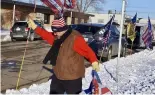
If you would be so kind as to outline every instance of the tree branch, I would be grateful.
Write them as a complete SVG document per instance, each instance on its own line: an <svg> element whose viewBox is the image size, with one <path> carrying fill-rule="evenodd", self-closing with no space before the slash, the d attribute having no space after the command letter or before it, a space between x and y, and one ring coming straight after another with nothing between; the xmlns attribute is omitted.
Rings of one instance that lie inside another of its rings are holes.
<svg viewBox="0 0 155 95"><path fill-rule="evenodd" d="M88 8L89 8L93 1L94 0L91 0L87 5L83 11L84 12L86 12Z"/></svg>

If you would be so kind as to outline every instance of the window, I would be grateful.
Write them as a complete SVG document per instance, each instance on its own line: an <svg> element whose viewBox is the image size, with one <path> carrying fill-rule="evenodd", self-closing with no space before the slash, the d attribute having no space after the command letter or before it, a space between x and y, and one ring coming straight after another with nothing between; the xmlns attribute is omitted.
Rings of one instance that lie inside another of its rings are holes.
<svg viewBox="0 0 155 95"><path fill-rule="evenodd" d="M98 23L104 23L104 19L98 19Z"/></svg>
<svg viewBox="0 0 155 95"><path fill-rule="evenodd" d="M100 27L93 26L85 25L81 25L83 24L79 25L72 25L71 27L76 30L80 32L81 33L93 33L94 34L100 30Z"/></svg>
<svg viewBox="0 0 155 95"><path fill-rule="evenodd" d="M88 20L88 23L91 23L92 21L92 19L90 17Z"/></svg>
<svg viewBox="0 0 155 95"><path fill-rule="evenodd" d="M28 27L28 26L27 22L17 22L13 24L15 25L13 26L24 26Z"/></svg>
<svg viewBox="0 0 155 95"><path fill-rule="evenodd" d="M50 20L50 15L48 14L44 14L44 24L49 24Z"/></svg>
<svg viewBox="0 0 155 95"><path fill-rule="evenodd" d="M118 20L114 20L114 22L118 23Z"/></svg>

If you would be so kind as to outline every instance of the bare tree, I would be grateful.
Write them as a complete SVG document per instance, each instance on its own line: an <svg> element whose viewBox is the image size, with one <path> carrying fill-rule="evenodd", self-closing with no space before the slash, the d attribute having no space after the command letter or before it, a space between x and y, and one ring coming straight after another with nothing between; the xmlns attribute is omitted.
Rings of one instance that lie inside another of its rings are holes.
<svg viewBox="0 0 155 95"><path fill-rule="evenodd" d="M77 0L77 5L76 8L78 10L78 12L83 12L84 13L87 12L87 11L89 8L93 8L95 11L100 11L100 10L103 10L103 7L101 5L104 4L104 0ZM99 6L100 5L100 6Z"/></svg>

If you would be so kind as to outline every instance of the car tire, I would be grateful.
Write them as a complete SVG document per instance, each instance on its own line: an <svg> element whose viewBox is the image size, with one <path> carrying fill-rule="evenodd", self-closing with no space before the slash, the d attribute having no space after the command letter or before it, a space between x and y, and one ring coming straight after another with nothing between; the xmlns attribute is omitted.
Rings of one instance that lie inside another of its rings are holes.
<svg viewBox="0 0 155 95"><path fill-rule="evenodd" d="M14 42L17 40L15 38L11 38L11 41Z"/></svg>
<svg viewBox="0 0 155 95"><path fill-rule="evenodd" d="M108 51L107 60L108 62L112 57L112 48L110 47Z"/></svg>
<svg viewBox="0 0 155 95"><path fill-rule="evenodd" d="M34 33L31 33L29 39L29 41L34 41Z"/></svg>
<svg viewBox="0 0 155 95"><path fill-rule="evenodd" d="M123 46L122 49L122 54L121 52L122 57L125 57L126 55L126 48L127 50L126 46Z"/></svg>

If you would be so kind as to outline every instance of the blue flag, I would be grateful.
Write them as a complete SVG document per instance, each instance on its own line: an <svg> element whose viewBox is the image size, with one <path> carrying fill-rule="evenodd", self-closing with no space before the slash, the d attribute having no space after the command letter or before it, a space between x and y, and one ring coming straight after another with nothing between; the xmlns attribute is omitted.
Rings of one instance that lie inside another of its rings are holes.
<svg viewBox="0 0 155 95"><path fill-rule="evenodd" d="M131 21L132 21L133 24L135 24L137 20L137 12L134 17L133 17Z"/></svg>
<svg viewBox="0 0 155 95"><path fill-rule="evenodd" d="M114 19L115 15L113 15L109 22L105 25L105 32L103 36L103 41L105 46L107 44L110 36L110 31L112 23Z"/></svg>

